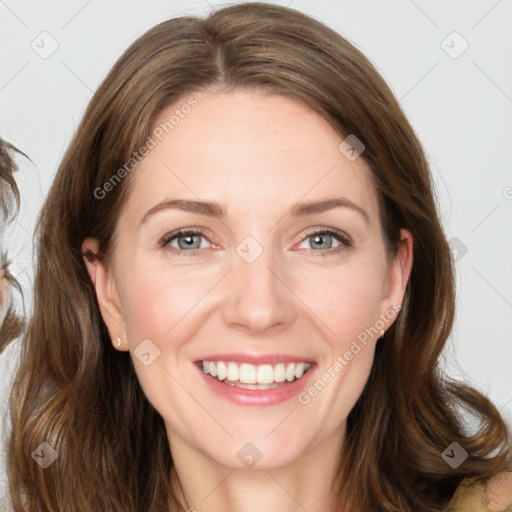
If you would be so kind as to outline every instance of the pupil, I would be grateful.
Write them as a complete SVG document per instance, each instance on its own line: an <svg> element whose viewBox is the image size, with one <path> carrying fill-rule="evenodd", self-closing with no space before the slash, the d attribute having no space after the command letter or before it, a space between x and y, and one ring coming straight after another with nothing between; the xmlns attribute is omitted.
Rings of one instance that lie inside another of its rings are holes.
<svg viewBox="0 0 512 512"><path fill-rule="evenodd" d="M328 245L328 244L320 242L317 241L323 239L327 236L330 236L328 235L316 235L314 238L314 244L318 244L320 247Z"/></svg>
<svg viewBox="0 0 512 512"><path fill-rule="evenodd" d="M195 235L186 235L181 237L181 240L185 240L185 245L190 248L190 247L194 245L194 236L197 236Z"/></svg>

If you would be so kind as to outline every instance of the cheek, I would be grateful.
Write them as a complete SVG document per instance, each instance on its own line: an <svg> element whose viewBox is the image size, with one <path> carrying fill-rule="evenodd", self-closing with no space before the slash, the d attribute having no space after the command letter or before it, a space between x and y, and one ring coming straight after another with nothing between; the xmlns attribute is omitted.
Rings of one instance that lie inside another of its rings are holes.
<svg viewBox="0 0 512 512"><path fill-rule="evenodd" d="M140 339L148 338L154 339L157 344L166 337L172 330L200 301L211 286L211 278L196 277L190 270L178 269L169 270L169 268L134 266L138 271L129 273L121 292L126 329L135 343Z"/></svg>
<svg viewBox="0 0 512 512"><path fill-rule="evenodd" d="M138 380L147 398L163 417L175 418L178 411L183 411L190 407L189 398L180 385L181 378L172 378L182 374L181 359L186 358L187 341L194 336L196 327L187 322L195 313L195 306L211 285L202 279L191 277L190 272L186 275L179 271L140 265L135 272L129 272L121 290L124 315L130 350ZM145 361L144 354L149 354ZM171 402L169 396L174 397Z"/></svg>
<svg viewBox="0 0 512 512"><path fill-rule="evenodd" d="M343 345L374 324L378 320L384 287L384 266L377 260L355 260L335 268L316 268L314 272L310 270L303 270L295 281L295 287L297 294L314 314L328 329L332 333L329 337L338 347Z"/></svg>
<svg viewBox="0 0 512 512"><path fill-rule="evenodd" d="M324 431L331 432L339 428L340 418L346 418L362 393L372 368L375 347L381 328L380 308L382 299L385 268L377 261L366 261L359 260L335 269L324 269L314 275L303 274L300 297L309 297L307 304L314 314L311 318L325 333L320 362L320 368L315 380L298 396L298 402L323 419Z"/></svg>

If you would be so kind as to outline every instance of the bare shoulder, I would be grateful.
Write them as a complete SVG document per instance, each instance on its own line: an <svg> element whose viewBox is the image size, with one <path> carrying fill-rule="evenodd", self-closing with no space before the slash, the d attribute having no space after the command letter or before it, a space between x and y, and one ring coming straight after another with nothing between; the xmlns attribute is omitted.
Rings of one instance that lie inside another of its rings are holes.
<svg viewBox="0 0 512 512"><path fill-rule="evenodd" d="M493 512L500 512L504 510L509 510L509 507L512 503L512 472L501 472L492 477L487 484L487 493L489 509Z"/></svg>

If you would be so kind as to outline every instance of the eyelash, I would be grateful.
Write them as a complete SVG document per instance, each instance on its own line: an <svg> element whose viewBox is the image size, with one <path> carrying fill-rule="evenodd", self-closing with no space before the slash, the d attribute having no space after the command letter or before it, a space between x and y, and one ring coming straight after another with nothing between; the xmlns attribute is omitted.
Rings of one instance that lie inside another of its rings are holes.
<svg viewBox="0 0 512 512"><path fill-rule="evenodd" d="M341 243L338 247L325 250L319 250L309 249L315 256L326 257L337 254L341 251L347 250L353 246L353 243L350 237L345 233L336 229L332 228L322 227L315 230L307 234L301 242L309 238L319 234L332 236L336 240Z"/></svg>
<svg viewBox="0 0 512 512"><path fill-rule="evenodd" d="M202 250L200 249L190 250L190 251L178 249L170 246L169 244L173 239L189 235L200 235L208 240L204 232L200 230L179 230L179 231L166 235L161 239L160 244L162 247L170 249L174 253L178 256L194 256L198 254Z"/></svg>
<svg viewBox="0 0 512 512"><path fill-rule="evenodd" d="M349 236L343 232L332 228L319 228L307 234L301 241L301 243L308 238L312 237L319 234L333 236L341 245L335 248L324 250L319 250L309 249L315 256L326 257L352 247L353 243ZM199 235L208 240L204 232L200 230L179 230L179 231L171 233L165 236L160 240L159 245L164 248L168 248L179 257L184 256L190 257L198 255L202 249L188 250L177 249L169 245L170 242L175 239L183 236L194 235Z"/></svg>

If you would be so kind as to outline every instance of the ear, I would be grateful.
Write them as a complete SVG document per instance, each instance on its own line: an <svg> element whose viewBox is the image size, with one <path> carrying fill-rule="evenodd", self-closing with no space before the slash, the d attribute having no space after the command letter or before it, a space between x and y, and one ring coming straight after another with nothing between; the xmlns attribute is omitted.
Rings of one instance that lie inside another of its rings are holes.
<svg viewBox="0 0 512 512"><path fill-rule="evenodd" d="M116 350L127 351L125 340L127 339L123 312L112 269L97 257L93 257L99 254L99 243L97 239L93 238L86 238L83 242L81 248L85 264L96 293L97 300L100 307L100 312L109 332L113 346ZM116 346L118 337L121 341L121 347Z"/></svg>
<svg viewBox="0 0 512 512"><path fill-rule="evenodd" d="M385 316L386 320L386 330L392 325L399 311L398 305L402 304L405 291L411 273L413 261L413 238L411 234L408 230L400 229L400 239L395 256L389 267L387 282L387 289L382 301L382 309L381 314ZM385 312L394 311L394 315L389 319Z"/></svg>

